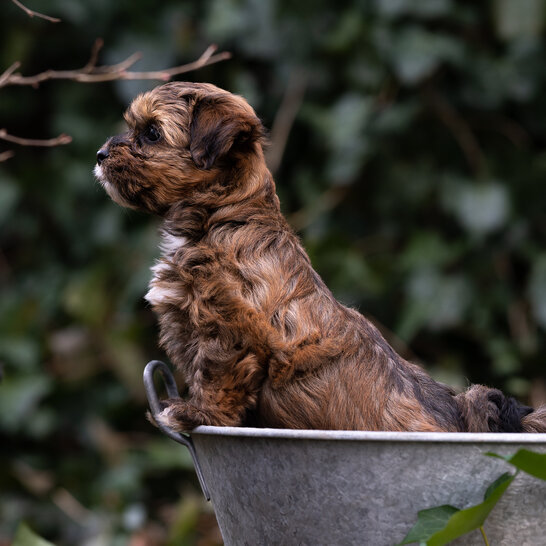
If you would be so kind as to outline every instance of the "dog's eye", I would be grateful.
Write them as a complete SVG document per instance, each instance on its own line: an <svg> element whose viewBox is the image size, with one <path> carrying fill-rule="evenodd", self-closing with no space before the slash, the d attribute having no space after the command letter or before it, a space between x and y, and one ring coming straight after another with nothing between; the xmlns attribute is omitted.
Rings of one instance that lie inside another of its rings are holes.
<svg viewBox="0 0 546 546"><path fill-rule="evenodd" d="M155 125L149 125L143 134L144 138L149 142L156 142L161 138L161 134Z"/></svg>

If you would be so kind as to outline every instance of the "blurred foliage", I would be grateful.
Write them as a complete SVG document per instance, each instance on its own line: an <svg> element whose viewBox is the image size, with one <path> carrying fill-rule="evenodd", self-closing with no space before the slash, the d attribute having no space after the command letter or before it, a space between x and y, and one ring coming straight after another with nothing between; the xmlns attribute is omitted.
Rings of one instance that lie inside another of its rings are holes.
<svg viewBox="0 0 546 546"><path fill-rule="evenodd" d="M25 523L21 523L18 528L15 536L13 540L13 546L53 546L51 542L44 540L35 534Z"/></svg>
<svg viewBox="0 0 546 546"><path fill-rule="evenodd" d="M376 321L399 352L423 363L438 378L463 388L467 381L488 383L535 403L545 398L546 320L545 101L544 0L491 0L483 3L449 0L352 0L296 2L281 0L167 0L163 1L47 0L28 6L63 20L58 25L30 17L7 1L0 20L0 71L20 60L24 74L85 66L96 37L106 39L100 62L113 63L138 50L145 55L136 68L157 69L196 59L211 42L233 53L233 60L189 74L188 79L208 81L247 97L271 131L270 157L283 157L275 174L284 211L301 235L316 268L342 302L356 306ZM0 126L21 137L50 138L64 131L74 137L72 145L50 149L24 148L0 142L0 152L13 149L16 156L0 165L0 402L0 544L9 544L20 521L57 545L109 545L217 544L219 540L210 506L204 506L186 453L146 423L141 373L147 360L164 356L157 350L155 319L143 301L151 265L157 254L157 220L114 206L91 177L95 152L107 136L122 130L121 111L136 93L154 86L149 81L90 85L60 81L44 83L40 88L0 88Z"/></svg>

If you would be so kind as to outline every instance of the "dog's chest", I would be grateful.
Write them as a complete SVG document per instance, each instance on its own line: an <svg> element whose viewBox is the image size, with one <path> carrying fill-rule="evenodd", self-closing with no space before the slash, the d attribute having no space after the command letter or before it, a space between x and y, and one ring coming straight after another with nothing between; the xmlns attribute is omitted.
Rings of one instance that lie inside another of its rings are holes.
<svg viewBox="0 0 546 546"><path fill-rule="evenodd" d="M152 305L152 307L160 312L161 307L165 305L174 305L178 306L184 300L185 295L178 282L176 282L175 259L175 255L183 251L187 244L187 239L182 236L177 236L167 232L163 234L160 246L162 253L162 257L151 269L152 273L152 277L149 284L149 289L144 298Z"/></svg>

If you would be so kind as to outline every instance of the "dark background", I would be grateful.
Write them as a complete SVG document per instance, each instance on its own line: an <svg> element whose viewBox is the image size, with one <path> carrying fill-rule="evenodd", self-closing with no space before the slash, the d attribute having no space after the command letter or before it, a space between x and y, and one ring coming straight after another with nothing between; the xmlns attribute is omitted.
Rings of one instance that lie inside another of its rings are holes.
<svg viewBox="0 0 546 546"><path fill-rule="evenodd" d="M361 0L346 1L204 0L185 1L29 0L27 6L63 20L56 24L28 16L9 1L3 3L0 21L0 73L18 59L23 75L85 66L96 37L106 40L98 61L102 64L118 62L137 50L144 54L135 70L160 69L195 60L213 42L234 58L183 76L187 80L208 81L245 96L271 131L269 154L284 212L301 236L315 266L339 299L371 316L398 351L425 366L435 378L463 389L469 382L484 382L534 404L546 401L546 187L546 81L543 1ZM143 299L158 244L156 219L121 209L110 201L91 175L96 151L108 136L123 131L122 112L134 95L158 82L81 83L51 80L38 88L13 86L0 87L0 128L20 137L50 138L64 132L73 136L72 145L35 149L0 141L0 153L11 149L16 155L0 164L0 449L0 545L8 544L21 520L58 545L216 545L219 540L210 505L204 505L186 452L147 424L141 374L147 360L164 357L157 348L155 319Z"/></svg>

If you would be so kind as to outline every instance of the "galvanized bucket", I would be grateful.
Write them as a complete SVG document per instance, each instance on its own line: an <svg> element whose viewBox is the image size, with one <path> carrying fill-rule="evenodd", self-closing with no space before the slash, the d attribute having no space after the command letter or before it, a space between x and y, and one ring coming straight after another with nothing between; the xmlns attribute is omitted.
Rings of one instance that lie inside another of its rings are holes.
<svg viewBox="0 0 546 546"><path fill-rule="evenodd" d="M414 524L419 510L446 504L462 507L481 502L488 484L512 468L504 461L484 456L489 450L506 456L523 447L546 454L546 435L530 434L411 433L264 429L201 426L188 437L166 431L172 437L190 448L205 495L212 500L219 526L226 545L313 545L352 545L391 546L401 541ZM546 545L546 482L521 473L514 481L484 524L491 545ZM159 407L152 379L154 370L160 370L167 384L174 381L164 363L149 363L145 377L152 412ZM484 545L478 530L454 542L461 545Z"/></svg>

